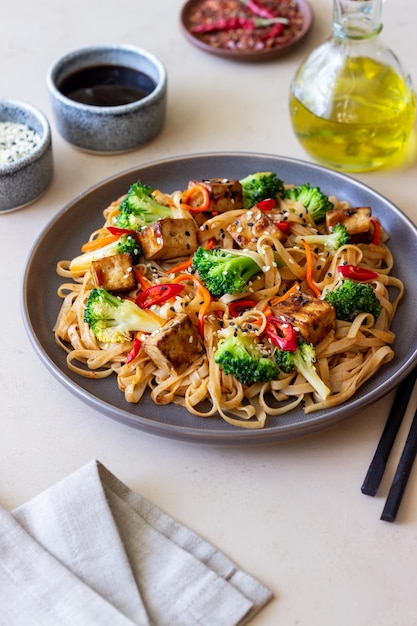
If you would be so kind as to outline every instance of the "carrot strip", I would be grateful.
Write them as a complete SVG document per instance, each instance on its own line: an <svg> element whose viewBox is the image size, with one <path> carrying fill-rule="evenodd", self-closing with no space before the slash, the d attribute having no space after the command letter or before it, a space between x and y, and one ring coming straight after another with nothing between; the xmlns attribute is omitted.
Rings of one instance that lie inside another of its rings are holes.
<svg viewBox="0 0 417 626"><path fill-rule="evenodd" d="M201 185L195 185L183 191L181 201L181 205L190 211L197 212L203 212L208 210L210 205L210 195L207 188ZM196 192L202 194L203 200L201 204L195 205L191 204L196 195Z"/></svg>
<svg viewBox="0 0 417 626"><path fill-rule="evenodd" d="M203 302L199 310L198 317L198 326L201 337L204 339L204 319L208 309L212 301L212 297L210 293L200 280L196 276L192 274L180 274L173 279L172 283L182 282L188 280L192 280L195 284L197 288L198 292L200 292L202 296Z"/></svg>
<svg viewBox="0 0 417 626"><path fill-rule="evenodd" d="M134 268L136 278L138 283L142 289L143 290L148 289L152 284L143 274L143 266L140 266L138 269Z"/></svg>
<svg viewBox="0 0 417 626"><path fill-rule="evenodd" d="M291 294L295 292L298 288L299 287L297 283L294 283L291 288L286 291L283 295L274 297L270 301L271 306L274 306L280 302L285 301Z"/></svg>
<svg viewBox="0 0 417 626"><path fill-rule="evenodd" d="M120 235L109 234L102 237L97 238L85 243L81 248L81 252L87 252L96 250L116 241L120 238Z"/></svg>
<svg viewBox="0 0 417 626"><path fill-rule="evenodd" d="M169 273L175 273L182 272L188 269L192 264L192 258L190 258L169 269Z"/></svg>
<svg viewBox="0 0 417 626"><path fill-rule="evenodd" d="M184 271L188 269L192 264L193 259L191 258L184 261L173 267L169 270L169 273L176 273ZM204 247L207 251L213 248L215 244L214 243L214 239L210 239Z"/></svg>
<svg viewBox="0 0 417 626"><path fill-rule="evenodd" d="M313 292L317 297L321 297L321 291L315 283L313 277L313 256L311 248L309 244L303 239L303 244L305 249L306 257L306 280L308 285Z"/></svg>

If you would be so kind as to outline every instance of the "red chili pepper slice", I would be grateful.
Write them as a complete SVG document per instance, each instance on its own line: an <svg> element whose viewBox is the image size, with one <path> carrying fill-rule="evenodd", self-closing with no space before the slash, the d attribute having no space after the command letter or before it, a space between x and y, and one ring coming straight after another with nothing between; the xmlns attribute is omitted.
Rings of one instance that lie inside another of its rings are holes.
<svg viewBox="0 0 417 626"><path fill-rule="evenodd" d="M275 316L271 315L267 317L267 321L265 329L265 333L272 342L282 350L293 352L297 351L298 345L297 335L292 325L288 322L286 322Z"/></svg>
<svg viewBox="0 0 417 626"><path fill-rule="evenodd" d="M184 289L184 285L170 283L170 284L153 285L138 294L135 300L135 303L142 308L147 309L154 305L160 304L179 294Z"/></svg>
<svg viewBox="0 0 417 626"><path fill-rule="evenodd" d="M375 245L379 245L380 242L381 228L380 222L375 218L371 216L371 222L374 228L373 236L371 242L371 243Z"/></svg>
<svg viewBox="0 0 417 626"><path fill-rule="evenodd" d="M278 228L280 230L285 233L289 231L289 223L286 221L280 221L278 222L274 222L274 223Z"/></svg>
<svg viewBox="0 0 417 626"><path fill-rule="evenodd" d="M338 266L338 271L346 278L359 282L365 282L374 280L378 277L378 273L374 271L354 265L348 264Z"/></svg>
<svg viewBox="0 0 417 626"><path fill-rule="evenodd" d="M244 311L251 308L255 305L255 301L250 299L239 299L229 303L229 311L232 316L235 317L239 316Z"/></svg>
<svg viewBox="0 0 417 626"><path fill-rule="evenodd" d="M114 235L121 236L125 234L129 234L135 236L138 234L137 231L129 229L120 228L111 226L106 227L109 232Z"/></svg>
<svg viewBox="0 0 417 626"><path fill-rule="evenodd" d="M261 210L262 211L269 211L273 210L276 206L276 200L272 198L268 198L261 201L260 201L256 204L257 208Z"/></svg>
<svg viewBox="0 0 417 626"><path fill-rule="evenodd" d="M137 355L138 354L142 344L142 341L136 336L133 341L133 345L126 358L125 364L126 363L127 364L133 360Z"/></svg>

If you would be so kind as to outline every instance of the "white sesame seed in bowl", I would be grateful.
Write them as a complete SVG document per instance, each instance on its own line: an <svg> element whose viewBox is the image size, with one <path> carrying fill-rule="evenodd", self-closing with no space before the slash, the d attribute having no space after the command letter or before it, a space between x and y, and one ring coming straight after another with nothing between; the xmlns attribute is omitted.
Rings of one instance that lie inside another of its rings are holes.
<svg viewBox="0 0 417 626"><path fill-rule="evenodd" d="M52 178L53 168L51 134L49 123L44 115L32 105L9 98L0 98L0 214L22 208L40 197L48 186Z"/></svg>

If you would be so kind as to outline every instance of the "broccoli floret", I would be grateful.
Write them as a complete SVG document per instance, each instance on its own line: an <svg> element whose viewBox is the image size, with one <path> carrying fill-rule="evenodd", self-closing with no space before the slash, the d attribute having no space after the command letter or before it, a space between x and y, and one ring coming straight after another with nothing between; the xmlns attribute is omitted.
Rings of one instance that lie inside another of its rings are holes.
<svg viewBox="0 0 417 626"><path fill-rule="evenodd" d="M347 230L345 225L341 223L337 223L330 234L317 234L304 236L298 236L294 239L296 243L300 243L304 240L309 244L323 246L326 251L333 252L350 241L350 235Z"/></svg>
<svg viewBox="0 0 417 626"><path fill-rule="evenodd" d="M369 283L363 283L354 281L350 279L345 279L335 290L327 292L324 299L334 307L336 312L336 318L340 320L353 321L358 314L363 313L371 313L376 320L381 312L382 308L373 288Z"/></svg>
<svg viewBox="0 0 417 626"><path fill-rule="evenodd" d="M249 385L255 382L267 382L276 378L279 372L277 367L273 360L265 356L260 348L256 338L248 335L242 332L237 332L220 341L214 354L215 362L223 369L226 374L231 374L245 385Z"/></svg>
<svg viewBox="0 0 417 626"><path fill-rule="evenodd" d="M216 297L237 292L242 292L252 277L261 272L262 267L262 263L257 253L244 253L239 251L219 248L215 248L208 250L200 246L193 256L192 269L197 272L200 278L210 293ZM255 259L259 259L259 264Z"/></svg>
<svg viewBox="0 0 417 626"><path fill-rule="evenodd" d="M115 296L103 288L94 288L91 292L86 303L84 314L84 322L88 324L92 331L99 341L106 343L119 343L131 340L131 333L139 331L151 333L160 327L161 323L156 315L137 306L133 301Z"/></svg>
<svg viewBox="0 0 417 626"><path fill-rule="evenodd" d="M275 360L280 369L286 373L290 373L294 369L302 375L307 380L322 399L326 399L330 395L331 391L318 375L315 365L316 357L315 348L312 344L302 340L299 343L296 351L286 351L278 349L275 353Z"/></svg>
<svg viewBox="0 0 417 626"><path fill-rule="evenodd" d="M115 225L121 228L139 230L148 225L160 219L167 217L172 217L172 212L170 207L160 204L153 195L153 191L152 187L142 184L141 181L137 181L129 189L127 194L120 204L119 212L115 218Z"/></svg>
<svg viewBox="0 0 417 626"><path fill-rule="evenodd" d="M253 207L260 201L271 198L275 199L279 196L283 195L285 190L283 181L279 179L275 173L269 172L259 172L249 175L238 181L242 184L243 200L243 205L245 209L249 209Z"/></svg>
<svg viewBox="0 0 417 626"><path fill-rule="evenodd" d="M334 209L334 205L324 193L322 193L319 187L311 187L309 183L305 183L305 184L286 189L285 193L285 197L292 200L297 201L304 206L307 212L313 220L315 222L319 222L324 220L327 211Z"/></svg>
<svg viewBox="0 0 417 626"><path fill-rule="evenodd" d="M130 234L122 234L119 239L98 249L87 252L72 259L70 266L70 270L76 272L87 271L89 268L92 261L118 254L129 253L133 264L137 263L141 253L141 249L135 237Z"/></svg>

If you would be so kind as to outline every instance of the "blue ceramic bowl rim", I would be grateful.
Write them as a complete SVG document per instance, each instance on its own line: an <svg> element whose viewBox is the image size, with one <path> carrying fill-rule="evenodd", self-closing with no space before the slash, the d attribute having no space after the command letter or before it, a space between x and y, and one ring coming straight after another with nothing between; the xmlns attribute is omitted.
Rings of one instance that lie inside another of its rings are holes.
<svg viewBox="0 0 417 626"><path fill-rule="evenodd" d="M62 56L51 65L47 73L47 86L52 96L65 105L81 111L88 111L95 115L104 116L116 116L144 108L164 94L167 84L167 72L163 63L156 55L149 51L139 47L127 44L98 44L75 49ZM59 89L56 82L57 76L63 67L71 61L76 61L78 57L88 56L93 57L95 53L118 52L117 51L130 53L139 57L144 57L155 66L159 75L156 85L152 92L140 100L127 104L111 106L100 106L81 103L66 97Z"/></svg>
<svg viewBox="0 0 417 626"><path fill-rule="evenodd" d="M17 99L9 98L0 98L0 122L26 123L30 126L30 120L19 120L17 115L11 117L6 115L8 110L14 110L21 111L25 114L37 119L40 124L41 130L34 129L40 135L41 139L38 145L27 154L10 163L0 164L0 176L9 176L28 166L43 156L51 148L51 132L50 125L45 115L38 109L32 105Z"/></svg>

